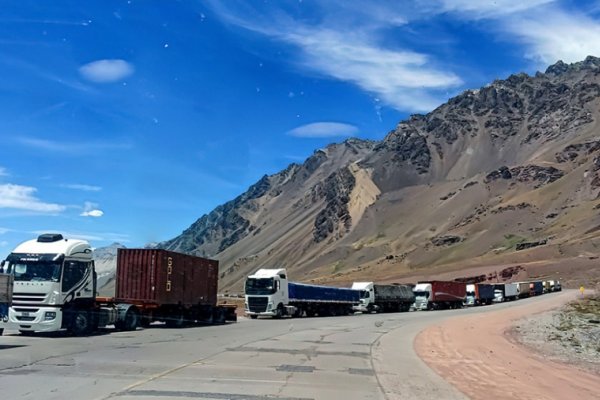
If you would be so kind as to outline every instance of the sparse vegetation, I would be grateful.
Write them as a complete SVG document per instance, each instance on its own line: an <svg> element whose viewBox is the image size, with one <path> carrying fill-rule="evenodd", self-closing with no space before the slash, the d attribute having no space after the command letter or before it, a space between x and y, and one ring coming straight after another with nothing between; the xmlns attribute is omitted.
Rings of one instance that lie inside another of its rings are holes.
<svg viewBox="0 0 600 400"><path fill-rule="evenodd" d="M503 247L510 249L514 248L520 243L527 241L527 238L514 234L506 234L504 235L505 243Z"/></svg>

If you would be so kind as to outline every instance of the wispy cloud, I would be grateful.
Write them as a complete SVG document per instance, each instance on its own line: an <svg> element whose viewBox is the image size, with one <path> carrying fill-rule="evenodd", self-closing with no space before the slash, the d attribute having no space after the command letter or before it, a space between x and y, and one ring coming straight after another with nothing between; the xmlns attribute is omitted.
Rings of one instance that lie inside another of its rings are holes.
<svg viewBox="0 0 600 400"><path fill-rule="evenodd" d="M83 184L62 184L61 187L69 189L85 191L92 192L97 192L102 190L102 187L98 186Z"/></svg>
<svg viewBox="0 0 600 400"><path fill-rule="evenodd" d="M134 73L134 66L130 63L121 59L104 59L91 62L80 67L79 70L80 74L86 79L96 83L108 83L120 81L130 76Z"/></svg>
<svg viewBox="0 0 600 400"><path fill-rule="evenodd" d="M526 57L545 64L553 63L560 59L566 62L574 62L583 60L587 55L600 55L600 22L584 15L566 12L559 10L551 10L546 12L525 15L505 20L505 26L506 30L517 37L526 47Z"/></svg>
<svg viewBox="0 0 600 400"><path fill-rule="evenodd" d="M296 137L307 138L323 138L334 137L351 136L358 133L358 127L349 124L333 122L316 122L297 127L287 132L288 135Z"/></svg>
<svg viewBox="0 0 600 400"><path fill-rule="evenodd" d="M85 217L92 217L96 218L101 217L105 214L102 210L98 209L98 204L90 202L85 202L84 207L84 209L80 216Z"/></svg>
<svg viewBox="0 0 600 400"><path fill-rule="evenodd" d="M483 1L455 0L441 0L436 4L438 12L459 13L461 20L468 19L474 20L486 19L491 22L482 26L498 35L502 40L511 41L516 41L524 46L523 56L537 62L540 66L555 62L560 59L566 62L574 62L582 60L587 56L600 54L600 22L587 15L583 11L576 11L572 8L563 8L558 0L525 0L521 1L497 0L493 2Z"/></svg>
<svg viewBox="0 0 600 400"><path fill-rule="evenodd" d="M6 208L24 210L36 212L53 214L54 213L59 213L65 210L66 206L58 204L45 202L34 196L38 189L33 187L11 184L0 184L0 208Z"/></svg>
<svg viewBox="0 0 600 400"><path fill-rule="evenodd" d="M522 1L508 0L480 1L466 0L441 0L438 2L433 2L425 0L421 0L422 4L439 12L459 12L467 14L474 18L486 18L504 16L532 9L545 4L553 3L557 0L520 0Z"/></svg>
<svg viewBox="0 0 600 400"><path fill-rule="evenodd" d="M299 49L294 61L306 70L320 73L328 77L352 83L370 93L374 93L387 104L401 110L418 111L430 110L442 101L438 94L440 90L458 86L463 82L458 76L445 68L437 67L434 59L429 55L403 48L384 44L381 39L380 31L390 27L390 19L392 15L397 26L406 23L398 11L399 7L393 3L386 3L385 7L379 6L376 13L365 13L353 6L349 6L344 2L335 2L336 7L327 8L323 11L330 14L318 22L309 23L301 19L294 19L281 8L272 5L269 12L260 12L247 6L235 6L227 7L224 2L211 2L212 6L221 19L228 24L246 29L289 44ZM381 17L387 14L388 19Z"/></svg>
<svg viewBox="0 0 600 400"><path fill-rule="evenodd" d="M0 165L0 177L4 177L9 176L8 170L4 167L1 167Z"/></svg>
<svg viewBox="0 0 600 400"><path fill-rule="evenodd" d="M83 141L74 139L58 141L32 137L19 137L15 140L23 145L34 148L54 152L80 154L92 152L97 152L100 150L108 150L129 149L133 147L132 143L125 141Z"/></svg>

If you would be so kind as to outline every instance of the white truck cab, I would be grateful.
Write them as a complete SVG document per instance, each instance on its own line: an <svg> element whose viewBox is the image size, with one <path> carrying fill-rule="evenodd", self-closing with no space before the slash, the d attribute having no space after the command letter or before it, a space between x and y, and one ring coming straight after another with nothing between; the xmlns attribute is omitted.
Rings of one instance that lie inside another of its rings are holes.
<svg viewBox="0 0 600 400"><path fill-rule="evenodd" d="M245 285L245 311L247 315L254 319L260 316L280 317L284 315L293 315L295 311L295 307L288 305L289 301L288 282L287 274L285 269L260 269L253 274L247 277Z"/></svg>
<svg viewBox="0 0 600 400"><path fill-rule="evenodd" d="M353 307L354 311L366 312L377 311L379 307L375 303L374 282L353 282L352 289L360 291L360 304Z"/></svg>
<svg viewBox="0 0 600 400"><path fill-rule="evenodd" d="M9 310L8 317L5 327L23 332L52 332L63 328L68 323L77 323L77 308L89 306L95 301L96 281L92 258L93 254L88 241L65 239L59 234L43 234L36 239L27 241L16 247L3 263L3 271L14 276L13 293L13 303Z"/></svg>
<svg viewBox="0 0 600 400"><path fill-rule="evenodd" d="M431 297L432 289L432 285L429 283L420 283L416 284L413 290L415 297L414 310L428 310L430 307L429 302Z"/></svg>
<svg viewBox="0 0 600 400"><path fill-rule="evenodd" d="M476 301L475 284L467 284L466 287L466 305L469 306L474 306L476 303Z"/></svg>

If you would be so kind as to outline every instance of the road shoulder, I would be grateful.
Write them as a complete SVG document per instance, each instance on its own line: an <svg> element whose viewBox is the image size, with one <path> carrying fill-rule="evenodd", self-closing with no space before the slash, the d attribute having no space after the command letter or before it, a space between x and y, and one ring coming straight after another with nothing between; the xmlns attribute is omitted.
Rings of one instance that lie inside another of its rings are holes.
<svg viewBox="0 0 600 400"><path fill-rule="evenodd" d="M453 318L427 328L418 334L414 344L417 353L427 365L443 378L471 399L560 399L570 398L585 399L596 399L600 390L600 380L597 375L579 370L573 366L551 361L541 354L537 354L510 339L509 333L516 322L523 318L557 308L576 298L576 291L566 291L549 295L535 301L522 301L517 305L509 308Z"/></svg>

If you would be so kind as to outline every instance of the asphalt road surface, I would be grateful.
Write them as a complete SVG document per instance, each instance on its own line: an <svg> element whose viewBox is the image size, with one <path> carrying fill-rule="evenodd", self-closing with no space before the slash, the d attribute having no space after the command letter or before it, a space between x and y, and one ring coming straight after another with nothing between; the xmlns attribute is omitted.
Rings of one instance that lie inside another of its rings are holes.
<svg viewBox="0 0 600 400"><path fill-rule="evenodd" d="M276 320L266 319L252 320L242 319L234 324L171 329L158 325L134 332L105 331L91 337L77 338L62 334L28 337L8 331L0 339L0 391L2 399L105 399L128 400L189 399L269 400L356 399L464 399L463 395L428 368L415 354L413 344L414 336L425 327L453 316L492 311L520 304L539 302L556 294L549 294L540 297L473 309Z"/></svg>

